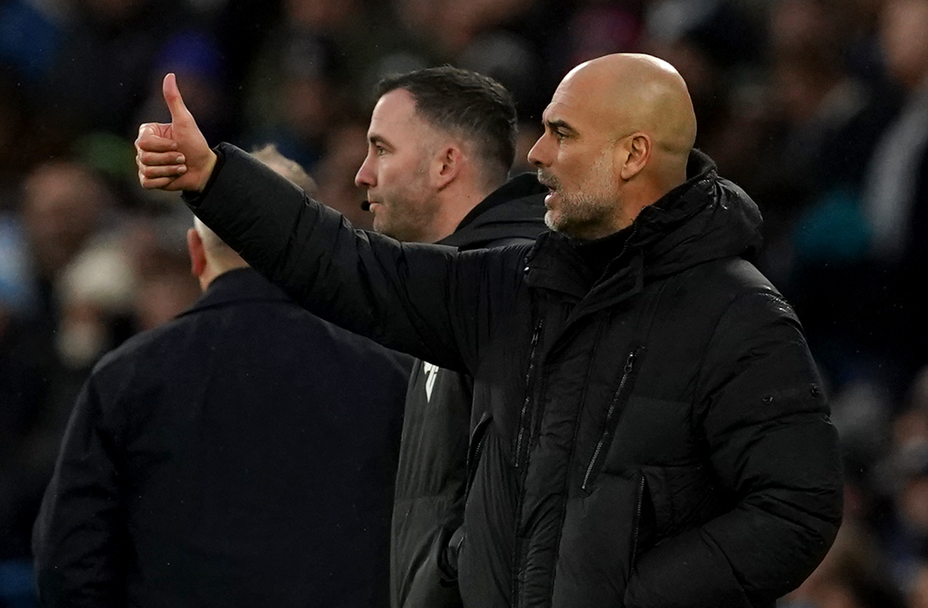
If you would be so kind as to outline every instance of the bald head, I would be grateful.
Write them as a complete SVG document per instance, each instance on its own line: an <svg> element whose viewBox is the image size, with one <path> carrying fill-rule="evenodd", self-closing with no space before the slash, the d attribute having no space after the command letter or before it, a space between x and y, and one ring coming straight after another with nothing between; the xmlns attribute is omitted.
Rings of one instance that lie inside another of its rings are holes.
<svg viewBox="0 0 928 608"><path fill-rule="evenodd" d="M655 202L686 179L686 165L696 137L696 119L686 83L672 65L655 57L641 54L612 54L583 63L569 72L559 85L544 113L545 132L529 154L529 159L539 170L539 180L553 190L546 202L549 210L545 220L550 227L581 238L598 238L630 225L642 208Z"/></svg>
<svg viewBox="0 0 928 608"><path fill-rule="evenodd" d="M194 228L201 241L207 257L211 265L215 268L217 276L223 272L236 268L248 266L247 264L232 248L223 241L208 227L198 218L194 217Z"/></svg>
<svg viewBox="0 0 928 608"><path fill-rule="evenodd" d="M563 80L555 95L564 94L582 97L596 115L595 120L616 139L637 131L650 135L657 154L666 155L684 170L687 158L694 144L696 135L696 119L691 99L685 81L673 66L661 59L646 54L610 54L581 64L572 70Z"/></svg>

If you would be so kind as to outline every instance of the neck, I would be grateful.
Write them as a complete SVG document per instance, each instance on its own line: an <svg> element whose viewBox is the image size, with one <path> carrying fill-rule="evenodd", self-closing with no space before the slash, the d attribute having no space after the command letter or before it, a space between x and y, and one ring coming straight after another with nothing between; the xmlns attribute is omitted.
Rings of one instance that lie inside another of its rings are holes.
<svg viewBox="0 0 928 608"><path fill-rule="evenodd" d="M239 263L219 264L208 264L203 273L198 278L202 290L205 291L214 280L220 276L232 270L249 267L243 260Z"/></svg>
<svg viewBox="0 0 928 608"><path fill-rule="evenodd" d="M686 182L686 172L685 167L680 170L676 170L663 176L656 176L652 179L641 181L636 189L630 193L629 202L621 206L622 211L625 216L620 223L619 230L631 225L643 209L657 202L677 187Z"/></svg>
<svg viewBox="0 0 928 608"><path fill-rule="evenodd" d="M471 187L455 187L449 186L439 193L441 211L434 224L430 242L434 243L443 239L455 232L463 219L496 188L491 189Z"/></svg>

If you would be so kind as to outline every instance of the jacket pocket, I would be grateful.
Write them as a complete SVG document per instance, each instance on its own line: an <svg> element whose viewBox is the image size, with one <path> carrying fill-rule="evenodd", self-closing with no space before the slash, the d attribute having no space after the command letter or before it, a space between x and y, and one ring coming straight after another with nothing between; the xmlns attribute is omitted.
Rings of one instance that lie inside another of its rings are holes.
<svg viewBox="0 0 928 608"><path fill-rule="evenodd" d="M655 543L680 534L687 530L701 525L720 514L723 510L718 493L713 483L711 474L705 465L697 463L684 465L644 467L644 474L647 480L648 494L651 502L654 520Z"/></svg>
<svg viewBox="0 0 928 608"><path fill-rule="evenodd" d="M458 565L460 553L463 546L465 535L465 530L463 525L454 530L443 528L436 539L437 554L435 558L440 577L439 583L443 587L456 586L458 579Z"/></svg>
<svg viewBox="0 0 928 608"><path fill-rule="evenodd" d="M437 540L437 546L438 550L437 561L441 575L441 586L450 586L456 584L458 577L458 565L465 538L465 529L462 525L455 529L443 527ZM476 425L469 441L467 459L467 477L464 498L465 505L470 494L482 453L487 433L492 422L492 416L485 412Z"/></svg>
<svg viewBox="0 0 928 608"><path fill-rule="evenodd" d="M641 470L629 470L618 473L603 472L590 494L579 492L568 502L557 557L557 565L553 588L554 606L621 606L626 587L638 560L653 544L652 517L647 482Z"/></svg>
<svg viewBox="0 0 928 608"><path fill-rule="evenodd" d="M581 487L583 491L589 493L593 484L601 469L610 446L622 411L628 402L639 366L640 359L644 352L644 347L639 346L632 349L627 355L619 382L608 407L602 431L589 462L585 468Z"/></svg>

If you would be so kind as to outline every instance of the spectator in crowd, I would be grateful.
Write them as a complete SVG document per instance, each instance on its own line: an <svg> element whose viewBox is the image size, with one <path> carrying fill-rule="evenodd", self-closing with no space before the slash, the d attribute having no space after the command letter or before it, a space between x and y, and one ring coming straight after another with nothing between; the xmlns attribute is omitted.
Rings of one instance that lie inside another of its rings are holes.
<svg viewBox="0 0 928 608"><path fill-rule="evenodd" d="M368 230L372 228L373 215L367 211L362 203L366 197L365 189L354 183L357 171L367 155L367 122L360 119L349 119L330 130L327 139L325 155L320 159L313 174L318 184L317 194L319 198L340 212L357 228Z"/></svg>
<svg viewBox="0 0 928 608"><path fill-rule="evenodd" d="M156 215L137 222L129 229L128 234L133 241L130 245L132 251L131 256L136 282L132 292L131 316L136 332L151 329L169 321L193 304L201 290L196 280L191 280L189 256L186 252L186 229L189 225L189 217L181 218L176 213Z"/></svg>
<svg viewBox="0 0 928 608"><path fill-rule="evenodd" d="M388 606L389 515L409 360L307 314L254 271L208 229L199 223L187 235L192 270L205 293L191 309L159 328L139 334L102 359L88 379L76 403L35 528L34 545L39 596L43 606L195 605L200 606Z"/></svg>
<svg viewBox="0 0 928 608"><path fill-rule="evenodd" d="M854 72L844 54L853 33L846 4L829 0L787 0L771 5L769 41L771 77L765 148L752 185L765 216L765 252L761 264L769 274L785 283L785 296L802 312L812 349L836 393L854 379L871 347L869 314L865 303L872 285L858 279L865 274L871 232L861 204L862 179L880 133L884 129L895 105L894 98Z"/></svg>
<svg viewBox="0 0 928 608"><path fill-rule="evenodd" d="M899 589L908 590L920 575L922 564L928 557L928 452L928 366L915 376L889 430L889 439L881 455L874 457L875 462L867 472L868 493L874 505L867 521L879 540L886 560L892 568L891 576Z"/></svg>
<svg viewBox="0 0 928 608"><path fill-rule="evenodd" d="M313 172L316 164L325 153L326 136L329 128L342 120L343 112L353 102L346 95L338 49L329 38L302 31L286 31L280 39L274 40L276 53L265 59L261 66L268 65L269 69L263 70L247 101L248 127L246 137L253 141L271 141L283 153Z"/></svg>
<svg viewBox="0 0 928 608"><path fill-rule="evenodd" d="M921 285L928 262L928 248L924 236L928 227L928 42L921 33L928 25L928 3L924 0L887 0L883 5L881 24L881 44L888 72L904 91L902 107L878 140L864 177L864 210L869 220L872 236L873 284L878 287L870 289L870 314L867 321L886 352L880 353L883 362L896 372L888 378L898 393L905 389L920 366L928 360L925 336L928 328L924 311L925 296Z"/></svg>
<svg viewBox="0 0 928 608"><path fill-rule="evenodd" d="M154 55L154 65L149 72L151 76L146 89L147 95L134 116L139 117L157 116L164 111L160 94L160 79L157 74L169 71L177 74L196 91L200 99L200 125L204 132L229 136L233 134L234 117L232 113L236 105L223 102L228 95L228 77L222 55L223 50L216 38L204 29L186 29L178 32L163 42Z"/></svg>
<svg viewBox="0 0 928 608"><path fill-rule="evenodd" d="M47 95L41 99L48 108L65 117L67 124L78 130L104 130L126 136L131 133L132 122L149 86L148 77L157 60L158 51L175 32L173 23L185 23L192 13L186 0L138 0L130 2L119 0L70 0L64 3L68 15L46 78Z"/></svg>
<svg viewBox="0 0 928 608"><path fill-rule="evenodd" d="M0 571L28 573L30 533L42 492L51 474L58 442L74 396L71 371L61 354L69 336L62 286L72 269L104 226L115 199L105 180L82 163L58 158L36 165L22 181L17 212L0 216L0 390L0 535ZM19 580L20 576L0 573L0 581ZM5 595L4 585L0 584L0 605Z"/></svg>
<svg viewBox="0 0 928 608"><path fill-rule="evenodd" d="M842 527L831 550L820 565L796 591L788 595L782 603L780 608L905 608L904 595L893 584L892 577L887 566L875 550L875 541L869 533L856 522L847 520Z"/></svg>
<svg viewBox="0 0 928 608"><path fill-rule="evenodd" d="M54 327L58 313L54 299L54 284L68 265L103 225L106 209L114 204L106 185L94 172L78 163L66 161L52 161L36 168L25 181L23 187L22 218L26 236L25 244L37 281L32 287L41 317Z"/></svg>
<svg viewBox="0 0 928 608"><path fill-rule="evenodd" d="M254 264L292 292L302 304L351 329L442 366L470 372L474 378L474 402L464 523L449 544L448 569L459 573L464 606L711 605L770 607L812 572L833 542L841 517L842 490L837 439L818 375L794 311L747 259L759 247L759 210L740 188L719 177L710 159L692 149L697 125L685 83L672 66L649 55L605 55L576 67L562 80L544 114L545 132L529 155L548 189L546 223L554 231L543 233L534 245L460 252L439 246L411 246L351 230L340 217L226 143L211 151L182 100L172 74L164 82L173 123L142 125L137 143L141 185L185 191L188 204ZM447 173L448 163L433 163L427 171L437 179Z"/></svg>

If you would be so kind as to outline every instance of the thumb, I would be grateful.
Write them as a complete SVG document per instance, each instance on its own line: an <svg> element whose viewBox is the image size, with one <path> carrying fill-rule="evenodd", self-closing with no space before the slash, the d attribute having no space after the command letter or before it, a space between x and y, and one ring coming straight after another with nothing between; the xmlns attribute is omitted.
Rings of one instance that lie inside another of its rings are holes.
<svg viewBox="0 0 928 608"><path fill-rule="evenodd" d="M176 76L172 73L168 73L163 80L163 97L169 109L172 119L172 124L194 122L192 115L187 108L184 102L176 83Z"/></svg>

